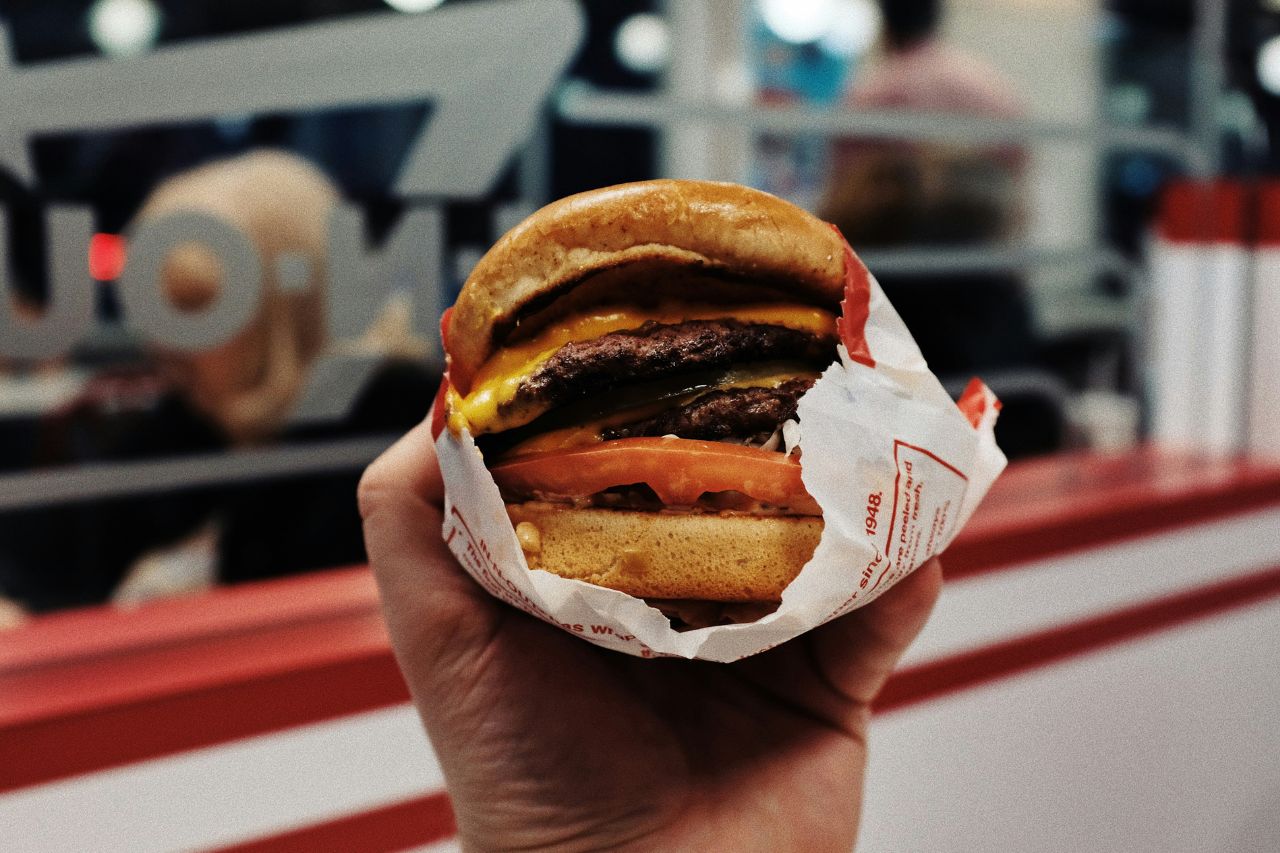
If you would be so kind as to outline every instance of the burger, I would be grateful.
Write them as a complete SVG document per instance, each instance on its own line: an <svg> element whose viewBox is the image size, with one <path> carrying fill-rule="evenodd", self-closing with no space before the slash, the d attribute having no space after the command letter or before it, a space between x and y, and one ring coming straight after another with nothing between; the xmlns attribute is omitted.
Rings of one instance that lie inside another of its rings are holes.
<svg viewBox="0 0 1280 853"><path fill-rule="evenodd" d="M495 481L530 567L642 597L685 626L749 620L777 606L783 591L813 554L823 527L822 511L802 484L799 454L789 441L799 399L837 357L837 317L845 288L846 263L856 263L836 229L781 199L747 187L709 182L658 180L611 187L565 198L536 212L498 241L476 266L442 325L449 369L444 418L453 434L471 433Z"/></svg>

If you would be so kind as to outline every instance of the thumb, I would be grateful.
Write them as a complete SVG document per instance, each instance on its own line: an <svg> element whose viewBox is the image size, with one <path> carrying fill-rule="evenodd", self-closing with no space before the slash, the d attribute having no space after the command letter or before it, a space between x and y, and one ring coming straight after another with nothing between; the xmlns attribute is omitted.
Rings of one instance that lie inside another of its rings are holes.
<svg viewBox="0 0 1280 853"><path fill-rule="evenodd" d="M935 558L920 567L875 601L815 630L815 652L832 682L848 699L867 707L879 692L906 650L923 628L941 591L942 571L940 562Z"/></svg>

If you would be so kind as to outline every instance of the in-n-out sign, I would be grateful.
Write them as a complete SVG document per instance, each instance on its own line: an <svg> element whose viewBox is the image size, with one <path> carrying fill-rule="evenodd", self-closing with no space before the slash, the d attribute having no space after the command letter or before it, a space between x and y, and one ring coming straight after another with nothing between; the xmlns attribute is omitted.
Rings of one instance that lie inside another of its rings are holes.
<svg viewBox="0 0 1280 853"><path fill-rule="evenodd" d="M264 291L264 260L249 237L230 222L202 212L181 212L145 219L130 235L128 261L119 279L117 291L126 323L154 344L189 351L205 350L230 340L256 316ZM365 331L391 295L405 284L403 274L412 274L416 327L432 330L442 309L443 213L437 205L425 205L408 210L393 233L377 251L366 248L362 215L355 207L338 206L330 219L327 261L328 338L335 341L357 337ZM16 358L43 359L65 354L90 332L94 319L94 294L86 263L86 248L93 233L92 212L82 208L56 208L49 214L51 295L43 315L34 321L17 317L10 298L0 300L0 353ZM161 270L173 249L191 243L201 244L216 257L221 268L221 284L216 298L197 312L180 309L167 299L161 285ZM275 276L284 291L310 286L309 258L285 253L273 259ZM4 229L0 229L0 262L7 270L9 253Z"/></svg>
<svg viewBox="0 0 1280 853"><path fill-rule="evenodd" d="M330 222L328 259L329 331L334 341L359 335L378 312L402 269L415 271L415 323L426 335L434 334L441 295L441 209L423 199L464 199L483 195L526 136L546 96L576 50L584 30L581 11L573 0L497 0L451 6L417 16L382 14L164 48L130 61L91 58L42 63L30 68L0 67L1 164L30 179L28 139L34 135L124 127L269 112L430 100L432 109L425 131L410 148L395 182L394 193L412 203L392 238L376 253L366 249L362 219L354 208L339 206ZM246 236L230 224L207 215L185 212L144 221L130 237L129 259L120 282L124 322L151 340L174 347L201 349L225 341L253 317L261 294L263 262ZM93 285L87 275L84 253L93 229L89 210L60 207L49 212L49 302L43 315L33 321L18 319L10 294L8 246L0 246L0 355L42 359L67 351L88 332L93 316ZM180 311L165 300L157 277L170 248L192 242L203 244L219 258L224 276L219 298L196 314ZM278 258L282 284L307 280L295 257Z"/></svg>

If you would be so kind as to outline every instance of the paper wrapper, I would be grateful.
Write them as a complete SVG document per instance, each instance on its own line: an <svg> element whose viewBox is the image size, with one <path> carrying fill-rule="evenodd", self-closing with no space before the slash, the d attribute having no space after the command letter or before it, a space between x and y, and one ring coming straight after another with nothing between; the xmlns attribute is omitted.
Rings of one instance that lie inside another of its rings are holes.
<svg viewBox="0 0 1280 853"><path fill-rule="evenodd" d="M469 434L443 430L443 387L433 422L446 493L444 539L463 566L491 595L597 645L644 657L670 656L728 662L762 652L874 600L952 541L1006 464L992 436L999 403L982 383L974 379L958 403L953 402L928 368L910 334L865 266L846 250L846 297L841 307L839 357L799 401L797 421L783 428L787 447L801 447L802 481L823 511L824 529L815 553L785 592L778 610L753 622L677 632L658 610L627 594L529 568L496 486Z"/></svg>

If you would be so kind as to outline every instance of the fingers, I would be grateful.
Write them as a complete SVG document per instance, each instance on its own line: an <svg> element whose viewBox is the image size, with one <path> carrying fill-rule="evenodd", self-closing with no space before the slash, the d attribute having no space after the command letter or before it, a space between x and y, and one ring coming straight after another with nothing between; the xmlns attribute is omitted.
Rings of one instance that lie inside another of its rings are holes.
<svg viewBox="0 0 1280 853"><path fill-rule="evenodd" d="M443 485L428 424L424 422L398 441L368 468L361 480L358 492L368 554L380 592L391 638L414 693L429 689L433 679L452 667L460 654L492 631L498 607L458 565L442 541Z"/></svg>
<svg viewBox="0 0 1280 853"><path fill-rule="evenodd" d="M910 644L922 630L941 590L942 580L941 563L934 557L874 602L820 628L815 633L815 647L818 658L833 686L855 703L866 706L874 699Z"/></svg>

